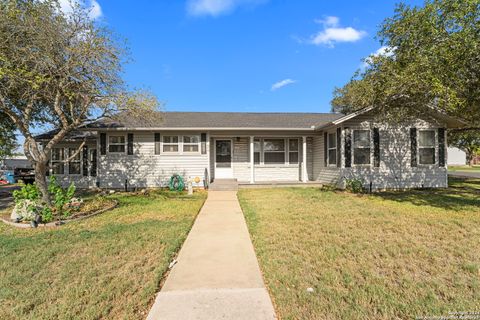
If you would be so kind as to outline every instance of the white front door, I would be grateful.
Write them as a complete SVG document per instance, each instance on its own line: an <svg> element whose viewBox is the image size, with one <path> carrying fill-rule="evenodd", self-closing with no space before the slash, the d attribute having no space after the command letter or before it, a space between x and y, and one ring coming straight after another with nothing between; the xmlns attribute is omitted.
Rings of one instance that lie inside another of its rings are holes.
<svg viewBox="0 0 480 320"><path fill-rule="evenodd" d="M233 179L232 156L232 141L224 139L215 140L215 179Z"/></svg>

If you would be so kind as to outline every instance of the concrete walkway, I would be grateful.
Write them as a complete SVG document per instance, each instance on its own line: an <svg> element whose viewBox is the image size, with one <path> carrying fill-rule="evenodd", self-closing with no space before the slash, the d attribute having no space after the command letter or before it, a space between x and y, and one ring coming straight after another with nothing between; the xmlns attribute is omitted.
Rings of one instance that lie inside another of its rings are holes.
<svg viewBox="0 0 480 320"><path fill-rule="evenodd" d="M260 270L241 209L234 191L209 191L208 197L178 256L178 262L171 271L148 316L147 320L160 319L212 319L276 319L271 300L264 285Z"/></svg>
<svg viewBox="0 0 480 320"><path fill-rule="evenodd" d="M462 178L480 178L480 172L459 171L457 171L451 172L451 171L447 173L450 176Z"/></svg>

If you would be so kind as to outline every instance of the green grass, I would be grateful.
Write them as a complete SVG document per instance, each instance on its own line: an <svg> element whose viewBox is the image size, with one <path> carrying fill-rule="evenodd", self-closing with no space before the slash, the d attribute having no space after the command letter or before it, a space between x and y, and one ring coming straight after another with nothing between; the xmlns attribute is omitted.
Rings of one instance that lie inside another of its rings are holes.
<svg viewBox="0 0 480 320"><path fill-rule="evenodd" d="M448 315L449 311L480 311L480 180L462 180L456 179L451 181L452 188L446 189L383 193L372 195L358 195L312 188L258 189L244 189L239 192L239 197L266 282L275 304L278 315L283 319L408 319L424 315L431 316ZM310 287L314 289L314 293L306 292Z"/></svg>
<svg viewBox="0 0 480 320"><path fill-rule="evenodd" d="M453 166L449 165L448 167L448 171L453 172L479 172L480 174L480 165L468 166L467 165L463 166Z"/></svg>
<svg viewBox="0 0 480 320"><path fill-rule="evenodd" d="M144 319L152 303L169 263L183 243L194 220L206 197L206 193L197 193L192 197L164 192L157 192L149 196L119 195L111 196L121 202L118 208L95 217L65 225L58 228L21 230L0 223L0 319Z"/></svg>

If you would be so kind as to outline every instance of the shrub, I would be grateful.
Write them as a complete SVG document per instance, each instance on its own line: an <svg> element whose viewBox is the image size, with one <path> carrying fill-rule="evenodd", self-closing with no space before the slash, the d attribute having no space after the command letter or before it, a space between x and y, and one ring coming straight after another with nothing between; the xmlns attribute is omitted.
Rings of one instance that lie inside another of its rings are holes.
<svg viewBox="0 0 480 320"><path fill-rule="evenodd" d="M73 183L66 189L62 188L58 183L55 176L50 176L49 180L48 191L51 197L52 203L51 207L42 204L41 199L41 194L38 188L35 184L27 184L20 189L13 192L14 201L16 205L12 214L12 218L18 218L22 220L29 221L34 220L37 214L41 216L43 222L49 222L53 220L55 216L69 217L73 211L77 211L83 202L82 200L74 197L76 189Z"/></svg>
<svg viewBox="0 0 480 320"><path fill-rule="evenodd" d="M15 203L19 203L23 200L27 200L36 201L40 199L40 192L38 188L35 184L26 184L26 185L21 188L21 189L13 191L13 195Z"/></svg>
<svg viewBox="0 0 480 320"><path fill-rule="evenodd" d="M354 179L346 179L346 190L353 193L362 193L363 191L363 182L362 180L357 178L352 178Z"/></svg>
<svg viewBox="0 0 480 320"><path fill-rule="evenodd" d="M70 216L72 212L72 208L67 205L73 198L76 188L72 182L67 189L62 188L57 182L55 176L50 176L48 190L52 197L52 203L56 214L62 215L66 217Z"/></svg>

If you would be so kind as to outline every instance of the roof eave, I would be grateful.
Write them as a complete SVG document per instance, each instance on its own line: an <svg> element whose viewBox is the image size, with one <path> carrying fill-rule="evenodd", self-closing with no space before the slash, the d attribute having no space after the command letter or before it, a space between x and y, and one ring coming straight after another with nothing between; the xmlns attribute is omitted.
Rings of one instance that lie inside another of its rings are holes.
<svg viewBox="0 0 480 320"><path fill-rule="evenodd" d="M308 128L303 127L301 128L269 127L116 127L90 128L82 130L105 131L179 131L183 130L190 131L306 131L311 132L315 130L315 126L312 126Z"/></svg>
<svg viewBox="0 0 480 320"><path fill-rule="evenodd" d="M352 113L344 116L340 118L320 126L316 126L315 129L316 131L325 129L326 128L338 125L342 123L355 117L370 111L375 108L372 105L371 107L367 107Z"/></svg>

